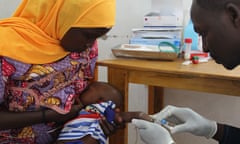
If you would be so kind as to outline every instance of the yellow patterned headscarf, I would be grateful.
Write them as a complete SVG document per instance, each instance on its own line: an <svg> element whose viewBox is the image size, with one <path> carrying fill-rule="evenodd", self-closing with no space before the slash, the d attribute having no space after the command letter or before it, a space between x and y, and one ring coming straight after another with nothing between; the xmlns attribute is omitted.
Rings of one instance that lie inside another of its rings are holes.
<svg viewBox="0 0 240 144"><path fill-rule="evenodd" d="M60 44L60 40L64 35L71 27L88 28L98 28L112 27L115 22L115 0L23 0L13 16L6 19L0 20L0 55L9 57L18 60L22 62L33 64L41 64L46 63L53 62L62 58L66 56L69 52L64 51Z"/></svg>

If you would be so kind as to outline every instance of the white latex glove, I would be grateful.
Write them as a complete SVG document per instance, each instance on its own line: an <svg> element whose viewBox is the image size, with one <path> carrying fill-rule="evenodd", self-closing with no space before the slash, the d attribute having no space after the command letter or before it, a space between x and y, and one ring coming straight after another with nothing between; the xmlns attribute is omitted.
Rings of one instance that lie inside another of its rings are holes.
<svg viewBox="0 0 240 144"><path fill-rule="evenodd" d="M170 130L171 134L183 132L188 132L198 136L204 136L207 138L212 138L215 134L217 130L217 123L214 121L209 120L200 115L189 108L183 108L172 106L170 106L170 105L166 107L161 111L160 112L153 115L151 116L158 122L159 122L164 119L172 123L174 123L175 126L171 127Z"/></svg>
<svg viewBox="0 0 240 144"><path fill-rule="evenodd" d="M139 130L140 135L142 140L147 144L174 144L174 142L170 135L168 131L160 125L158 124L146 121L137 119L133 119L132 122Z"/></svg>

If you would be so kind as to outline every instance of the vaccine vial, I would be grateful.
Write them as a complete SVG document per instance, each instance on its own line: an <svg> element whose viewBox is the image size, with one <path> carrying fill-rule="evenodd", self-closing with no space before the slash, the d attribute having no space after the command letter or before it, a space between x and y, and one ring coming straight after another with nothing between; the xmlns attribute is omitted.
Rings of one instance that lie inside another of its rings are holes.
<svg viewBox="0 0 240 144"><path fill-rule="evenodd" d="M191 52L192 43L192 39L190 38L185 38L184 43L185 47L184 52L184 59L186 60L190 60Z"/></svg>
<svg viewBox="0 0 240 144"><path fill-rule="evenodd" d="M199 35L198 38L198 49L201 53L203 51L202 44L202 36Z"/></svg>
<svg viewBox="0 0 240 144"><path fill-rule="evenodd" d="M154 123L156 123L160 125L166 129L170 132L172 128L174 125L174 124L164 119L163 119L159 121L158 120L154 120Z"/></svg>

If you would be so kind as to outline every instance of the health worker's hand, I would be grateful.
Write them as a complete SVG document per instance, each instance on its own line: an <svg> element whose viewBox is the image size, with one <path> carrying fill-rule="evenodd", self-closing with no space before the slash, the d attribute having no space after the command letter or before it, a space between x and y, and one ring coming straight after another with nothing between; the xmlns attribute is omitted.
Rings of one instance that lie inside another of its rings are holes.
<svg viewBox="0 0 240 144"><path fill-rule="evenodd" d="M175 143L168 131L160 125L158 124L146 121L145 120L133 119L132 121L132 125L133 124L138 128L139 132L140 135L142 140L147 144L173 144Z"/></svg>
<svg viewBox="0 0 240 144"><path fill-rule="evenodd" d="M207 138L212 138L215 134L217 130L217 123L214 121L209 120L205 118L191 109L189 108L185 108L177 107L169 105L170 106L165 107L163 110L156 114L152 115L152 116L155 120L159 122L163 120L164 119L170 122L171 124L172 122L174 126L171 127L170 130L172 134L177 133L184 132L188 132L198 136L203 136Z"/></svg>

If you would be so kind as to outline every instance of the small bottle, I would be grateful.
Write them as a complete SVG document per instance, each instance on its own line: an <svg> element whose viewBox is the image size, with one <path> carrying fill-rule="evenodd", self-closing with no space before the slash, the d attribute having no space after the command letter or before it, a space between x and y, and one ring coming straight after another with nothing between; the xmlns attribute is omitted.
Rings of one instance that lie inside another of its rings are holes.
<svg viewBox="0 0 240 144"><path fill-rule="evenodd" d="M185 60L190 60L191 50L192 43L192 39L190 38L185 38L184 42L185 44L184 57Z"/></svg>

